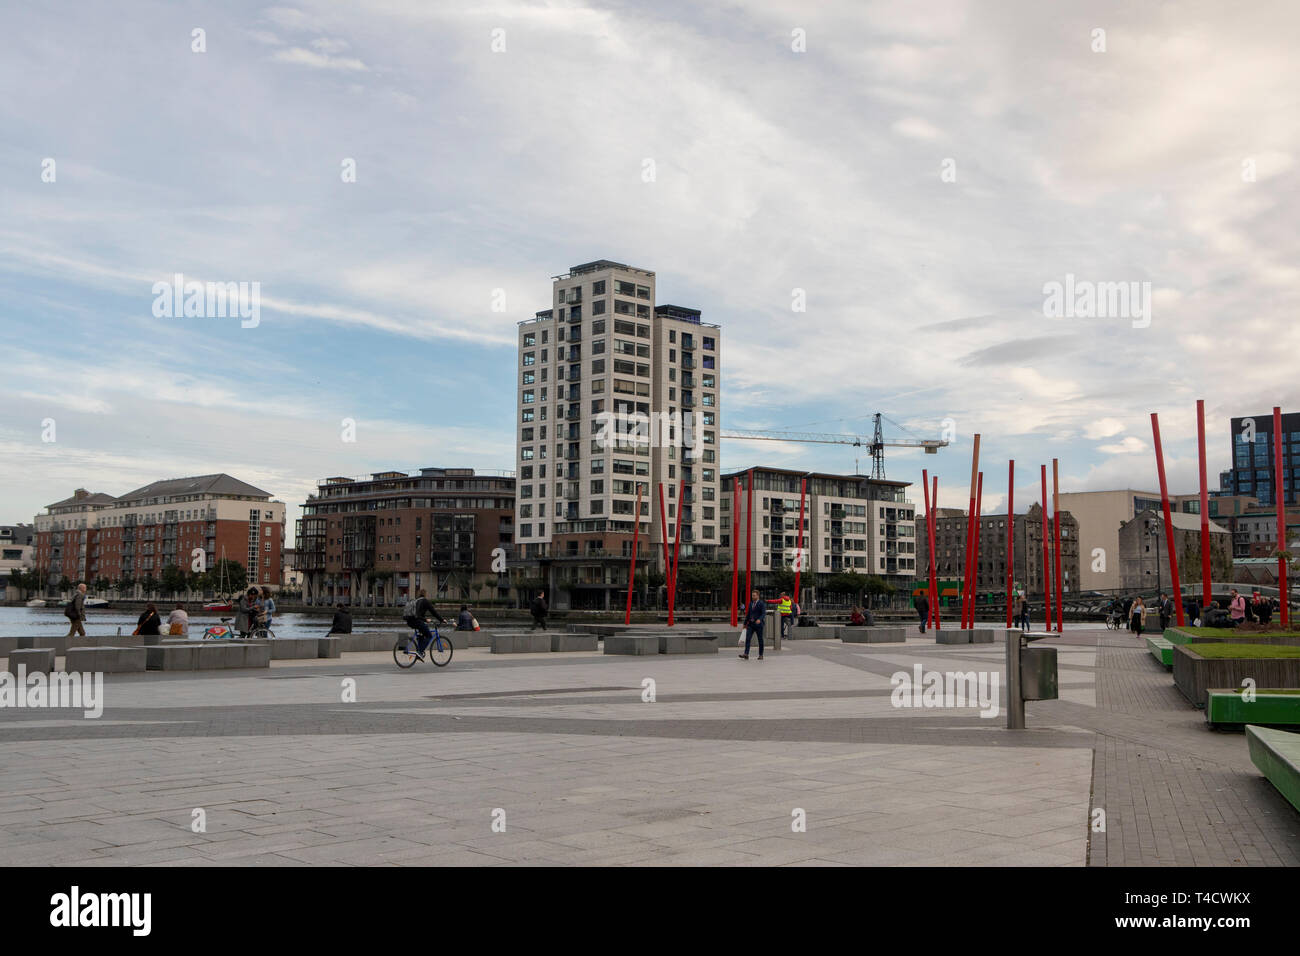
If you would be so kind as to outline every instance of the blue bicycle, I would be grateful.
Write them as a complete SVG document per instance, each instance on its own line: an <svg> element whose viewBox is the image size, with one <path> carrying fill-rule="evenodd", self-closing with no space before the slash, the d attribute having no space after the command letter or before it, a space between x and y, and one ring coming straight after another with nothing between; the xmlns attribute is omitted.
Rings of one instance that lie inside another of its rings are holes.
<svg viewBox="0 0 1300 956"><path fill-rule="evenodd" d="M413 630L409 638L399 638L393 649L393 658L399 668L408 669L418 660L428 660L438 667L446 666L452 660L453 648L450 640L441 636L436 625L432 629L433 637L423 653L415 651L421 636L418 631Z"/></svg>

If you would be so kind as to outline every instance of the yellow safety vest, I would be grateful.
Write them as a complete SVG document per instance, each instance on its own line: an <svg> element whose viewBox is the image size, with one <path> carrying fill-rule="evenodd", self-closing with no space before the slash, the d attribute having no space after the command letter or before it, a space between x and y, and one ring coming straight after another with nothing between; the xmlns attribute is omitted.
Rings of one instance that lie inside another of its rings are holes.
<svg viewBox="0 0 1300 956"><path fill-rule="evenodd" d="M779 602L778 607L780 615L790 615L792 612L792 601L788 597Z"/></svg>

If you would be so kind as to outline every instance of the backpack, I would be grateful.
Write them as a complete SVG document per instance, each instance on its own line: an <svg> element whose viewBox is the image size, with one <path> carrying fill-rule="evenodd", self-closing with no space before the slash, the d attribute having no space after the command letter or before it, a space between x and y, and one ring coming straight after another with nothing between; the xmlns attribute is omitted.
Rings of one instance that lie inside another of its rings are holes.
<svg viewBox="0 0 1300 956"><path fill-rule="evenodd" d="M79 616L75 609L75 598L67 603L64 609L64 616L71 620L78 620Z"/></svg>
<svg viewBox="0 0 1300 956"><path fill-rule="evenodd" d="M419 605L420 597L409 598L403 609L403 616L406 621L418 620L420 616L416 613Z"/></svg>

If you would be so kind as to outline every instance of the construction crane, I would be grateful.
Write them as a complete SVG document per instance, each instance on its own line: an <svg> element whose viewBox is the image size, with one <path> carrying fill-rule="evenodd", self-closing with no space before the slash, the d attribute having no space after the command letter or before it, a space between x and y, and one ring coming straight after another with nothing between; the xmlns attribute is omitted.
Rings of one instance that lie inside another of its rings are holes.
<svg viewBox="0 0 1300 956"><path fill-rule="evenodd" d="M829 433L802 432L738 429L723 431L720 436L725 439L744 440L761 440L852 445L856 447L868 447L873 458L872 478L885 480L884 457L884 447L918 447L924 449L926 454L937 454L939 448L949 445L948 440L883 438L882 415L877 412L873 417L874 427L873 436L869 439L863 436ZM894 422L890 420L891 425L902 428Z"/></svg>

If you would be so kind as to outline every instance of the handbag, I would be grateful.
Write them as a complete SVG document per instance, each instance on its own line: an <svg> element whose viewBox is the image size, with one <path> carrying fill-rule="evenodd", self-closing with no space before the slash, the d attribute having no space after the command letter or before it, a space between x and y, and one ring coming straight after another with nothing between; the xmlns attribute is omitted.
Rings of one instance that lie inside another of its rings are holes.
<svg viewBox="0 0 1300 956"><path fill-rule="evenodd" d="M471 616L471 622L473 631L479 631L480 627L479 623L475 617Z"/></svg>
<svg viewBox="0 0 1300 956"><path fill-rule="evenodd" d="M746 638L747 628L742 626L739 633L738 646L743 648L746 642Z"/></svg>

